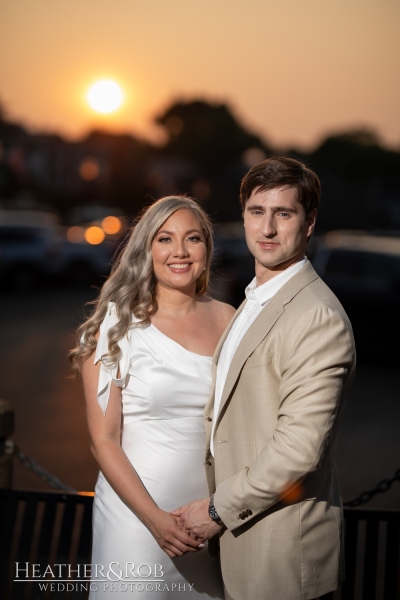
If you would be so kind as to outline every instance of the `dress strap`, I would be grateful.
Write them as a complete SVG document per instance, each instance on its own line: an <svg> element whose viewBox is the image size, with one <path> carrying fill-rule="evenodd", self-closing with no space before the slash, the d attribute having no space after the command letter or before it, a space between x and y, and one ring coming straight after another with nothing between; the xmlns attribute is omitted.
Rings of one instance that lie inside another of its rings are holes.
<svg viewBox="0 0 400 600"><path fill-rule="evenodd" d="M99 378L97 400L105 415L109 399L111 384L113 381L120 389L125 387L130 364L130 332L128 331L124 337L118 341L118 345L120 349L120 353L115 363L111 364L104 362L103 358L108 352L108 332L118 321L116 309L114 302L110 302L104 319L100 327L100 331L96 349L94 363L101 361ZM119 371L119 377L117 376Z"/></svg>

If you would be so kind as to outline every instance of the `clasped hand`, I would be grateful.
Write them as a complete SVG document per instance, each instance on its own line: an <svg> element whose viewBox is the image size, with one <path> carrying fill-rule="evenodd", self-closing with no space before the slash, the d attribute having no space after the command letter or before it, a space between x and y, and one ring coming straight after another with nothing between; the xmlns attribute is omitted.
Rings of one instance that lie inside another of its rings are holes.
<svg viewBox="0 0 400 600"><path fill-rule="evenodd" d="M201 540L194 536L192 536L180 526L179 519L164 511L158 510L156 515L152 519L151 524L149 528L152 534L161 548L168 556L172 558L180 556L189 552L197 552L205 547Z"/></svg>
<svg viewBox="0 0 400 600"><path fill-rule="evenodd" d="M223 528L210 518L208 510L209 504L209 498L205 498L205 499L192 501L188 504L174 510L170 513L177 519L178 525L181 529L189 534L193 538L203 541L212 537L218 533Z"/></svg>

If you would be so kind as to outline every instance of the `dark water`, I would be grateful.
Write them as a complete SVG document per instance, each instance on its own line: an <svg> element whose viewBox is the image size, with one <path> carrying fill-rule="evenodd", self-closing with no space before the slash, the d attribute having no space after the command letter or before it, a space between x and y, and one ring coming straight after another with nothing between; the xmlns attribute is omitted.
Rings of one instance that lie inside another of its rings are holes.
<svg viewBox="0 0 400 600"><path fill-rule="evenodd" d="M74 330L83 318L83 304L95 296L94 290L60 288L21 294L4 294L0 301L0 397L11 402L16 411L16 426L14 439L23 451L65 483L79 490L93 490L98 468L90 454L81 381L68 379L71 373L67 357L68 349L74 345ZM373 487L381 479L391 476L400 465L400 370L394 366L359 364L342 423L338 452L338 466L343 498L349 500L363 490ZM47 485L16 462L13 487L28 489L47 489ZM395 483L391 491L378 497L367 506L400 508L400 483Z"/></svg>

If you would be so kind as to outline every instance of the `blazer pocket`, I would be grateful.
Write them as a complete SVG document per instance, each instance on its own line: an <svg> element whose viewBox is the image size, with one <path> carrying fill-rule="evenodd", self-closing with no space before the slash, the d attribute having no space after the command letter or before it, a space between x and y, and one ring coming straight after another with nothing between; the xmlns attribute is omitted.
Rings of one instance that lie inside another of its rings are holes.
<svg viewBox="0 0 400 600"><path fill-rule="evenodd" d="M244 369L257 367L260 366L267 365L272 363L274 352L266 352L268 353L253 354L248 358L244 366Z"/></svg>

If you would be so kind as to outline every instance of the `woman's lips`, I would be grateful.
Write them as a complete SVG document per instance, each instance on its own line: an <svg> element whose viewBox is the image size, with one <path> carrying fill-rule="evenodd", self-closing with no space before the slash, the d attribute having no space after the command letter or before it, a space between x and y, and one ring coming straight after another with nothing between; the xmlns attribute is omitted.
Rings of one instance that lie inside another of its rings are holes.
<svg viewBox="0 0 400 600"><path fill-rule="evenodd" d="M187 272L190 268L191 267L191 263L173 263L168 265L169 269L173 272L176 273L183 273Z"/></svg>

